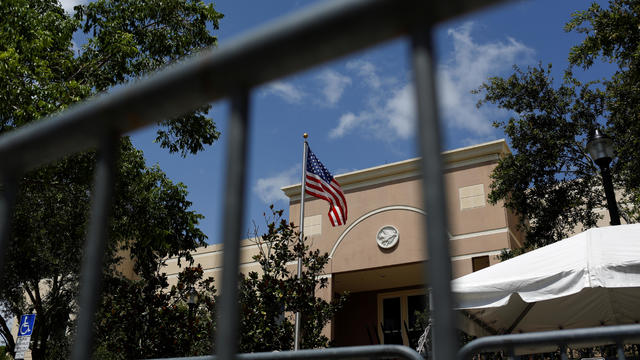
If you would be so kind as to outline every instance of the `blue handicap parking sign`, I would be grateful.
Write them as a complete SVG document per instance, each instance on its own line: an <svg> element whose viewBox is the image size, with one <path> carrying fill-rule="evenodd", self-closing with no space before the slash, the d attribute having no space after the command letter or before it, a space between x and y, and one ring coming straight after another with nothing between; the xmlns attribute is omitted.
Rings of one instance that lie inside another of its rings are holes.
<svg viewBox="0 0 640 360"><path fill-rule="evenodd" d="M30 314L26 315L22 315L20 321L20 325L18 333L18 336L29 336L32 334L36 316L36 314Z"/></svg>

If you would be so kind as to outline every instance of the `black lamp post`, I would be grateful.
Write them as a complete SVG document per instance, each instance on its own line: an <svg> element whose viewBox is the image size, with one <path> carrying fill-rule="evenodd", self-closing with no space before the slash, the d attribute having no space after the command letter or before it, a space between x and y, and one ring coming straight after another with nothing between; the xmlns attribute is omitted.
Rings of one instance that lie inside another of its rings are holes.
<svg viewBox="0 0 640 360"><path fill-rule="evenodd" d="M198 303L198 296L197 291L193 288L191 288L188 293L187 302L189 309L189 319L191 320L192 318L194 309L197 307Z"/></svg>
<svg viewBox="0 0 640 360"><path fill-rule="evenodd" d="M610 216L610 225L620 225L620 217L615 196L609 164L610 164L614 156L612 139L596 128L590 136L587 145L587 149L594 162L598 165L600 169L607 202L607 205Z"/></svg>
<svg viewBox="0 0 640 360"><path fill-rule="evenodd" d="M189 325L191 333L193 333L193 313L196 308L197 308L198 304L198 294L196 290L192 287L191 287L187 295L187 304L189 308ZM191 354L191 349L193 340L190 338L188 343L189 347L189 354Z"/></svg>

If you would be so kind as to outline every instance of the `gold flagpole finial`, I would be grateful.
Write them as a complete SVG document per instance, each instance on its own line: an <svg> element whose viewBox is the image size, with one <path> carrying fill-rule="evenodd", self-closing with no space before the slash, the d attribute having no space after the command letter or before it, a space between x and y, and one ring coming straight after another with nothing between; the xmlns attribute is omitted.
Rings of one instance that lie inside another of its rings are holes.
<svg viewBox="0 0 640 360"><path fill-rule="evenodd" d="M303 133L303 138L306 139L308 138L308 133L304 132L306 133Z"/></svg>

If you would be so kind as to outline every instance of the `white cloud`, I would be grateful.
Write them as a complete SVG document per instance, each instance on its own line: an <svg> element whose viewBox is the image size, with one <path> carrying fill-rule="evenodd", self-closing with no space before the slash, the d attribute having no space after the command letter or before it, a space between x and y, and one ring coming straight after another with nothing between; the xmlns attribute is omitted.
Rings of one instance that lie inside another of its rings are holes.
<svg viewBox="0 0 640 360"><path fill-rule="evenodd" d="M510 69L513 64L519 62L531 62L534 50L512 38L502 41L487 42L482 44L475 42L471 35L474 23L468 22L457 28L447 30L453 44L453 49L449 61L438 66L438 95L442 118L446 120L448 126L459 129L469 130L481 135L486 135L492 132L491 124L496 117L504 113L496 108L486 105L479 109L475 106L479 97L469 92L477 88L491 76L499 75Z"/></svg>
<svg viewBox="0 0 640 360"><path fill-rule="evenodd" d="M366 120L366 116L357 116L350 112L344 114L340 117L338 126L330 131L329 136L332 138L338 138L344 136L348 132L353 129L361 123Z"/></svg>
<svg viewBox="0 0 640 360"><path fill-rule="evenodd" d="M300 103L305 94L302 90L291 83L280 81L276 81L268 84L261 94L266 95L273 95L277 96L290 103Z"/></svg>
<svg viewBox="0 0 640 360"><path fill-rule="evenodd" d="M60 3L64 10L69 13L73 14L74 12L73 7L77 5L85 4L89 2L89 0L60 0Z"/></svg>
<svg viewBox="0 0 640 360"><path fill-rule="evenodd" d="M413 132L415 120L414 102L411 84L399 84L395 78L389 78L382 80L376 67L370 62L362 60L355 60L347 63L347 68L355 73L365 86L367 93L362 96L367 99L365 108L357 113L347 112L341 115L337 126L329 132L329 138L340 138L357 129L361 129L376 137L390 141L398 138L407 139Z"/></svg>
<svg viewBox="0 0 640 360"><path fill-rule="evenodd" d="M352 83L352 81L350 77L343 75L331 69L327 69L318 74L317 79L323 84L322 91L325 100L325 104L329 106L334 106L339 101L343 94L346 87Z"/></svg>
<svg viewBox="0 0 640 360"><path fill-rule="evenodd" d="M415 105L413 87L410 83L398 88L388 90L389 95L385 97L377 95L371 97L367 108L357 114L350 112L343 114L339 120L338 126L331 130L329 134L330 138L340 138L357 128L363 128L368 132L379 138L390 141L399 138L404 139L408 138L414 133L415 123Z"/></svg>
<svg viewBox="0 0 640 360"><path fill-rule="evenodd" d="M301 165L297 163L296 165L271 177L259 178L253 187L253 191L257 194L264 203L270 204L282 200L287 200L286 195L280 190L282 187L300 182L299 175L300 177Z"/></svg>
<svg viewBox="0 0 640 360"><path fill-rule="evenodd" d="M362 60L354 60L347 63L347 69L355 71L359 76L363 78L364 82L370 87L374 89L380 88L382 84L381 80L377 74L376 68L374 64L368 61Z"/></svg>
<svg viewBox="0 0 640 360"><path fill-rule="evenodd" d="M471 131L479 137L489 136L493 130L491 125L496 116L504 116L504 112L488 104L477 110L478 95L471 94L471 90L476 89L491 76L500 75L511 69L512 64L530 62L535 51L512 38L501 41L478 43L471 36L473 23L466 23L460 27L448 30L448 34L452 41L453 49L447 62L438 66L438 92L441 117L446 125L457 130ZM414 134L416 115L414 88L408 81L400 82L393 78L383 78L379 76L380 71L371 62L363 60L356 60L348 62L346 68L355 73L369 91L362 96L368 100L361 111L348 111L342 114L336 127L330 131L330 138L342 137L353 131L360 130L385 140L406 139Z"/></svg>
<svg viewBox="0 0 640 360"><path fill-rule="evenodd" d="M385 112L384 117L388 118L388 124L390 128L394 130L398 137L405 139L413 135L416 121L414 93L414 88L411 84L407 84L399 90L395 91L391 97L385 104Z"/></svg>

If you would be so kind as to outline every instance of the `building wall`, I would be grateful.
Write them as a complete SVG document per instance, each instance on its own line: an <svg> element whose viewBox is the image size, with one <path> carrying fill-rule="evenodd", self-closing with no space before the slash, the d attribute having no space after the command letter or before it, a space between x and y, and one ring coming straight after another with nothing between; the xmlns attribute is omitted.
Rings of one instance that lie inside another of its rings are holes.
<svg viewBox="0 0 640 360"><path fill-rule="evenodd" d="M330 279L328 288L319 290L316 295L330 301L337 293L350 292L349 299L345 307L325 329L325 333L340 346L376 343L375 334L383 340L380 317L382 313L381 299L399 296L402 300L402 320L407 320L407 294L424 293L429 281L424 278L423 268L429 257L425 248L429 239L425 239L425 214L422 203L422 186L419 168L419 158L398 162L335 176L344 190L348 205L348 221L344 226L332 227L327 217L328 205L324 200L305 197L305 217L304 232L313 247L330 254L330 261L325 270ZM492 205L487 202L491 173L501 156L509 152L505 142L501 140L444 153L446 195L453 276L458 277L472 272L475 266L486 266L497 262L501 250L521 245L522 235L516 230L517 218L500 203ZM202 264L206 274L218 279L222 268L222 244L200 249L194 253L195 262ZM241 244L241 271L260 270L252 258L259 250L255 242L244 240ZM299 224L300 198L300 183L282 188L290 199L289 216L293 224ZM384 226L394 226L398 231L399 239L396 245L387 249L380 247L376 241L378 233ZM167 270L171 282L177 281L177 259L169 259Z"/></svg>
<svg viewBox="0 0 640 360"><path fill-rule="evenodd" d="M391 289L404 288L424 289L429 281L423 278L423 266L429 259L425 238L425 214L422 203L422 184L419 172L419 158L336 176L344 191L348 206L348 221L343 227L332 227L327 216L328 204L323 200L307 196L305 200L305 233L317 248L330 254L331 259L327 271L332 275L335 292L350 291L350 298L344 310L334 320L333 335L336 345L351 345L371 343L366 324L371 324L370 332L375 329L382 339L381 318L381 297L397 297ZM522 242L522 235L516 230L517 218L500 203L492 205L487 202L491 174L501 156L509 152L504 141L497 141L443 153L446 171L444 175L445 182L453 276L458 277L472 272L475 264L485 266L496 263L501 250L517 246ZM394 247L387 249L377 246L376 237L380 228L390 225L398 229L399 241ZM290 199L290 220L299 225L300 201L300 184L282 188ZM403 322L407 320L406 295L401 297Z"/></svg>
<svg viewBox="0 0 640 360"><path fill-rule="evenodd" d="M194 260L194 265L200 264L203 268L205 277L210 276L214 278L217 287L222 282L223 255L223 244L212 244L207 246L199 248L192 253ZM261 268L252 258L259 253L258 239L246 239L241 241L240 256L239 262L240 264L240 272L247 273L254 271L261 273ZM184 259L181 259L181 263L179 266L177 258L171 258L166 261L166 266L164 269L168 276L169 285L177 285L177 278L178 274L186 264ZM296 264L289 264L293 267Z"/></svg>
<svg viewBox="0 0 640 360"><path fill-rule="evenodd" d="M345 226L332 227L327 218L328 205L325 201L307 196L305 200L305 233L321 251L329 252L331 259L327 272L334 273L398 265L429 260L425 247L425 217L422 204L422 185L419 177L418 158L405 161L337 176L344 190L349 209L349 218ZM486 197L489 192L490 175L500 157L508 151L503 140L444 153L446 168L445 179L451 251L454 263L454 274L458 276L471 272L471 259L475 256L490 256L492 264L502 249L510 248L522 240L515 227L514 216L503 207L502 203L490 206ZM400 241L392 249L383 249L376 245L376 234L384 225L392 225L398 229ZM300 195L300 184L282 189L291 199L289 212L291 221L299 225Z"/></svg>

